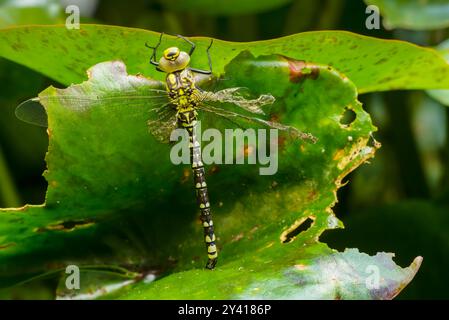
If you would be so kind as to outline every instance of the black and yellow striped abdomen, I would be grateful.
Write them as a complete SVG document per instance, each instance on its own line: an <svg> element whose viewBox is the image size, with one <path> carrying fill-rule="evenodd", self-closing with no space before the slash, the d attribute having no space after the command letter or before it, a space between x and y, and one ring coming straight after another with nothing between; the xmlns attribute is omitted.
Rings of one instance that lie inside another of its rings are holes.
<svg viewBox="0 0 449 320"><path fill-rule="evenodd" d="M206 268L210 269L214 269L217 261L218 254L216 244L216 239L211 212L210 203L201 153L201 146L197 139L195 129L197 122L197 113L196 108L200 102L200 92L195 86L194 81L187 69L180 72L167 74L167 90L171 99L177 110L177 123L180 128L185 128L189 135L190 160L192 169L197 202L200 209L200 216L204 231L204 238L206 245L208 257Z"/></svg>

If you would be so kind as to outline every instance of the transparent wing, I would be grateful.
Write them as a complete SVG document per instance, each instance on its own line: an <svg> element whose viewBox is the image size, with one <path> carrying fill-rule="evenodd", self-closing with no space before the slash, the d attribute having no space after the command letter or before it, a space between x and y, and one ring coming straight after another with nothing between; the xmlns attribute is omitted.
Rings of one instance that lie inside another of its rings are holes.
<svg viewBox="0 0 449 320"><path fill-rule="evenodd" d="M254 99L249 98L250 95L246 88L240 87L234 87L225 89L215 92L206 91L202 92L203 97L203 101L210 104L214 102L225 103L230 103L235 105L251 113L260 114L262 115L265 114L261 107L267 105L273 104L275 102L275 98L269 94L261 94L258 98Z"/></svg>
<svg viewBox="0 0 449 320"><path fill-rule="evenodd" d="M119 95L105 97L90 95L71 95L49 96L42 96L25 101L17 107L15 113L18 118L25 122L44 127L48 126L47 114L42 104L58 103L76 112L81 112L96 106L104 106L111 110L118 108L130 108L129 112L126 113L128 117L141 114L143 109L148 115L148 130L158 141L168 143L172 130L176 128L176 111L170 103L166 92L162 90L146 90L146 94L142 95L136 95L134 90L131 92L121 91Z"/></svg>
<svg viewBox="0 0 449 320"><path fill-rule="evenodd" d="M166 104L162 106L154 109L149 112L149 119L147 123L149 131L159 142L166 143L170 143L170 136L173 130L177 128L177 116L176 110L171 104Z"/></svg>
<svg viewBox="0 0 449 320"><path fill-rule="evenodd" d="M134 91L121 91L116 95L101 96L97 95L85 95L81 93L78 95L66 95L62 94L58 96L42 96L30 99L20 104L15 111L16 116L21 120L28 123L44 127L48 126L46 111L43 105L50 103L59 103L71 109L75 112L81 112L93 107L102 105L108 107L112 111L116 108L131 108L129 114L132 115L135 110L142 108L147 108L148 111L158 107L168 102L168 96L166 92L162 90L150 89L152 90L146 90L145 94L138 94Z"/></svg>
<svg viewBox="0 0 449 320"><path fill-rule="evenodd" d="M277 122L265 120L257 117L253 117L234 112L224 109L213 106L209 104L204 103L200 106L200 110L214 115L222 118L226 120L230 124L234 127L245 129L254 127L254 125L259 126L277 129L288 134L291 138L295 139L299 139L308 141L312 143L316 143L317 139L312 134L303 132L291 126L285 125ZM208 126L212 125L212 121L208 121Z"/></svg>
<svg viewBox="0 0 449 320"><path fill-rule="evenodd" d="M22 102L15 110L15 114L17 118L27 123L43 127L47 127L48 125L47 115L43 105L39 102L39 98L35 98Z"/></svg>

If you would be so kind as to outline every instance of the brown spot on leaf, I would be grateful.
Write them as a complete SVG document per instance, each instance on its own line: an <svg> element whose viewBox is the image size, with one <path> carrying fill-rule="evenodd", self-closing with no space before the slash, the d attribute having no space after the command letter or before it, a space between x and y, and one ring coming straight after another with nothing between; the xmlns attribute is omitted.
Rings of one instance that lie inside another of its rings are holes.
<svg viewBox="0 0 449 320"><path fill-rule="evenodd" d="M244 156L247 157L252 154L253 154L253 153L255 150L253 146L246 144L244 148Z"/></svg>
<svg viewBox="0 0 449 320"><path fill-rule="evenodd" d="M181 184L183 184L187 182L188 181L190 181L190 176L191 170L190 170L186 168L186 169L183 170L183 174L181 180Z"/></svg>
<svg viewBox="0 0 449 320"><path fill-rule="evenodd" d="M49 225L45 227L36 228L34 231L39 233L43 232L52 231L58 230L56 231L65 231L67 232L75 230L75 229L84 228L91 226L96 223L91 219L80 219L78 220L68 220Z"/></svg>
<svg viewBox="0 0 449 320"><path fill-rule="evenodd" d="M8 244L0 245L0 250L6 249L8 248L16 245L16 243L6 243Z"/></svg>
<svg viewBox="0 0 449 320"><path fill-rule="evenodd" d="M64 46L59 46L59 47L65 54L69 54L69 50Z"/></svg>
<svg viewBox="0 0 449 320"><path fill-rule="evenodd" d="M345 156L345 151L344 149L340 149L336 151L333 157L333 160L336 161L337 161L341 159Z"/></svg>
<svg viewBox="0 0 449 320"><path fill-rule="evenodd" d="M20 50L26 49L26 46L21 43L14 43L10 46L14 49L12 50L18 51L22 51Z"/></svg>
<svg viewBox="0 0 449 320"><path fill-rule="evenodd" d="M314 191L309 192L307 196L307 198L310 202L311 201L315 199L317 195L317 191L316 190L312 190Z"/></svg>
<svg viewBox="0 0 449 320"><path fill-rule="evenodd" d="M244 237L244 234L242 233L240 233L232 237L231 242L236 242L240 240Z"/></svg>
<svg viewBox="0 0 449 320"><path fill-rule="evenodd" d="M208 171L208 174L211 175L218 173L220 170L219 166L215 165L213 165L213 167L212 165Z"/></svg>
<svg viewBox="0 0 449 320"><path fill-rule="evenodd" d="M300 271L303 271L307 269L307 266L303 264L298 264L294 266L295 268L296 269Z"/></svg>
<svg viewBox="0 0 449 320"><path fill-rule="evenodd" d="M253 227L249 232L251 234L255 233L259 228L259 225L257 225Z"/></svg>
<svg viewBox="0 0 449 320"><path fill-rule="evenodd" d="M281 134L278 138L277 145L278 143L278 150L280 151L284 150L286 143L286 137L282 135ZM276 114L271 114L270 117L270 121L275 122L281 122L281 121L280 117Z"/></svg>
<svg viewBox="0 0 449 320"><path fill-rule="evenodd" d="M288 62L290 73L290 81L294 83L298 83L304 81L307 77L315 81L319 76L320 70L316 65L300 60L295 60L286 58Z"/></svg>
<svg viewBox="0 0 449 320"><path fill-rule="evenodd" d="M383 58L379 60L374 64L377 65L382 64L388 61L388 59L387 58Z"/></svg>

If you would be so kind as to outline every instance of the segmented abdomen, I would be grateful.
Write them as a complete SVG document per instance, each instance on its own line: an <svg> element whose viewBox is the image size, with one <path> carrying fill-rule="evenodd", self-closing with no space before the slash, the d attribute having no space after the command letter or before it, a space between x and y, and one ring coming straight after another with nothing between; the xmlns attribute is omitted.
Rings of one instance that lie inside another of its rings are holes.
<svg viewBox="0 0 449 320"><path fill-rule="evenodd" d="M206 268L213 269L217 261L218 254L216 244L216 240L211 212L208 192L205 175L205 171L201 155L201 146L197 140L195 131L195 127L197 123L196 111L193 109L189 110L178 112L178 124L186 129L189 135L189 143L191 165L193 173L194 184L196 191L197 202L199 206L201 215L200 216L204 230L204 239L206 244L208 256L208 260Z"/></svg>

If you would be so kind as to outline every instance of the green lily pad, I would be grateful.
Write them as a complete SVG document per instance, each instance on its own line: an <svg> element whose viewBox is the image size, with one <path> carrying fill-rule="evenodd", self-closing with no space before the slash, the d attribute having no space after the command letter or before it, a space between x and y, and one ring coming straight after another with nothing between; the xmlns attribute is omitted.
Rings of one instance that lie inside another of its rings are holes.
<svg viewBox="0 0 449 320"><path fill-rule="evenodd" d="M449 26L449 2L445 0L428 0L424 1L420 0L365 0L365 3L369 5L375 5L379 7L381 15L385 17L383 23L386 29L401 28L415 30L428 30L444 28Z"/></svg>
<svg viewBox="0 0 449 320"><path fill-rule="evenodd" d="M156 96L135 106L110 104L106 100L94 106L85 106L68 103L63 96L84 96L88 94L103 98L122 94L149 94L148 89L162 87L160 82L140 76L128 75L124 63L117 61L100 63L89 70L89 81L64 89L47 88L40 96L54 96L60 99L43 101L48 115L49 131L49 151L46 158L48 169L44 174L49 184L45 205L0 211L0 285L6 286L23 277L70 264L96 263L121 265L142 273L156 269L164 272L165 277L150 283L134 283L122 293L115 294L114 298L323 298L369 298L386 299L394 297L412 278L420 263L420 257L408 268L402 269L391 262L391 255L380 254L372 258L353 249L340 254L317 241L323 231L343 226L331 210L336 201L336 192L347 174L373 156L378 145L372 138L375 127L357 99L356 87L349 79L331 67L297 60L277 55L255 57L249 52L243 52L226 66L221 81L203 81L203 88L216 89L238 86L245 87L255 95L270 93L277 99L274 105L266 109L267 117L311 133L319 139L316 145L282 136L279 141L278 172L272 176L261 176L257 165L213 165L206 169L220 255L216 271L204 270L205 254L189 167L172 165L169 156L171 146L158 143L147 131L148 109L156 106ZM367 286L363 274L369 264L377 267L380 274L377 288ZM217 116L201 125L224 130L229 124ZM349 112L356 114L353 121L343 122L344 115Z"/></svg>
<svg viewBox="0 0 449 320"><path fill-rule="evenodd" d="M188 297L192 299L298 299L302 300L317 299L392 299L412 280L420 266L422 259L417 257L411 266L403 269L397 266L392 260L393 254L379 253L375 256L371 256L361 253L356 249L348 249L344 252L337 253L323 245L319 244L305 249L286 250L297 256L290 263L281 267L282 263L276 263L272 260L263 260L249 269L235 265L220 269L212 276L206 272L195 270L183 272L162 279L151 284L140 283L127 288L113 297L123 299L184 299ZM283 253L274 257L283 260L290 256L288 252L281 250ZM273 257L274 253L266 251L266 255Z"/></svg>
<svg viewBox="0 0 449 320"><path fill-rule="evenodd" d="M255 56L281 54L296 59L332 66L347 76L354 82L360 93L398 89L449 89L449 66L440 55L434 50L399 41L378 39L341 31L320 31L303 33L272 40L244 43L231 43L215 39L211 52L215 75L223 74L225 66L243 51L248 50ZM111 26L91 25L82 25L80 30L69 30L62 26L34 26L11 28L0 30L0 56L24 65L44 74L55 80L67 85L85 80L85 70L97 63L116 59L124 61L131 74L141 73L161 81L164 77L148 64L151 54L144 44L157 44L159 33L138 29ZM207 68L206 48L211 39L191 38L199 45L192 61L195 67ZM187 50L188 45L175 37L165 36L162 47L177 45Z"/></svg>

